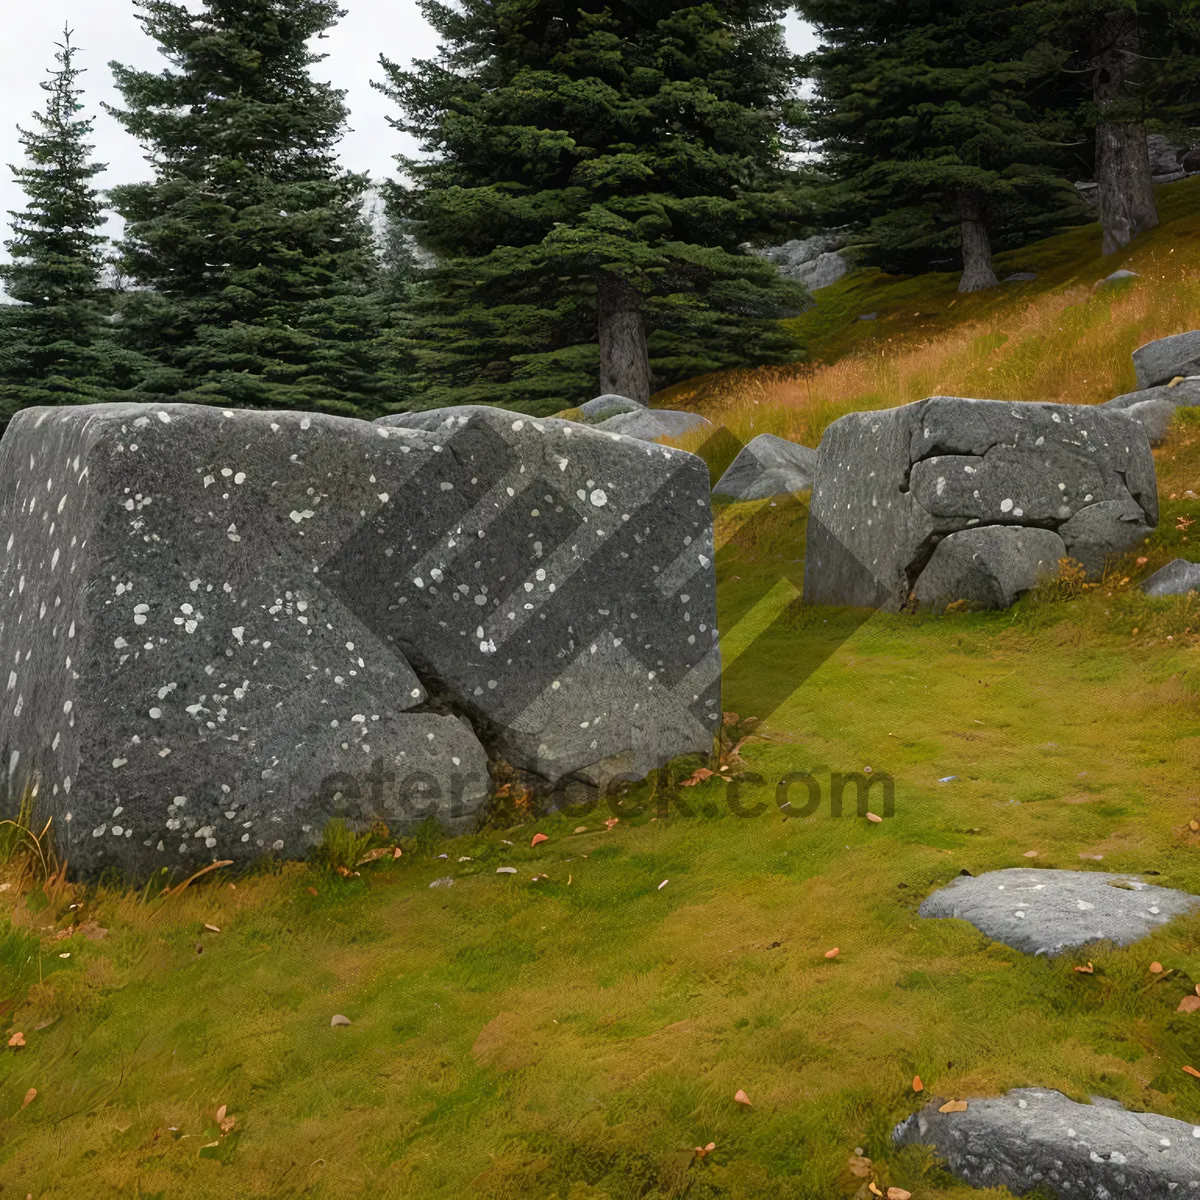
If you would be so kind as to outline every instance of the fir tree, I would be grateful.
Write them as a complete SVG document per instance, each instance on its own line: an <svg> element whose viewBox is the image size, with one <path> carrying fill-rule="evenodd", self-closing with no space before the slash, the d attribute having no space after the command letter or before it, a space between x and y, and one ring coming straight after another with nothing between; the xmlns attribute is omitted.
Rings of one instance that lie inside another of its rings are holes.
<svg viewBox="0 0 1200 1200"><path fill-rule="evenodd" d="M809 109L809 133L824 151L824 166L835 182L834 206L844 218L870 224L864 255L889 270L925 270L958 252L964 267L959 291L969 292L996 285L991 251L1048 235L1063 224L1088 219L1062 167L1063 152L1049 135L1034 96L1038 87L1057 73L1058 59L1048 48L1022 44L1010 5L998 0L799 0L799 11L816 25L822 44L807 60L818 94Z"/></svg>
<svg viewBox="0 0 1200 1200"><path fill-rule="evenodd" d="M144 363L115 345L108 326L100 279L105 239L98 231L104 222L100 195L91 182L105 165L90 161L92 120L82 116L80 77L84 70L74 63L78 51L67 28L55 56L58 66L39 86L48 94L44 112L33 114L40 128L30 131L18 127L27 162L10 168L29 200L25 210L13 213L13 237L4 243L13 261L0 267L0 281L16 304L0 306L0 427L19 409L33 405L88 402L110 398L109 391L133 385Z"/></svg>
<svg viewBox="0 0 1200 1200"><path fill-rule="evenodd" d="M638 6L535 0L465 0L460 8L422 0L422 10L443 39L439 58L405 71L381 58L388 79L380 88L404 110L394 125L419 137L429 158L401 161L412 187L392 187L391 206L438 261L413 287L413 307L400 332L416 366L410 405L487 400L551 411L605 390L645 401L656 387L720 366L794 358L798 350L777 319L804 307L803 289L780 280L772 265L739 251L739 243L785 234L808 214L785 160L792 146L797 59L785 49L776 0L723 0L683 5L660 0Z"/></svg>
<svg viewBox="0 0 1200 1200"><path fill-rule="evenodd" d="M157 73L111 64L127 108L109 110L148 149L155 180L113 188L112 201L127 223L120 266L145 289L128 297L120 327L129 344L154 356L159 364L143 388L188 401L264 407L310 408L356 415L375 410L389 383L376 367L381 303L374 289L377 267L360 201L369 179L340 169L333 151L347 118L342 93L313 79L309 70L324 58L307 47L344 14L333 0L205 0L199 13L169 0L136 0L142 25L173 68Z"/></svg>

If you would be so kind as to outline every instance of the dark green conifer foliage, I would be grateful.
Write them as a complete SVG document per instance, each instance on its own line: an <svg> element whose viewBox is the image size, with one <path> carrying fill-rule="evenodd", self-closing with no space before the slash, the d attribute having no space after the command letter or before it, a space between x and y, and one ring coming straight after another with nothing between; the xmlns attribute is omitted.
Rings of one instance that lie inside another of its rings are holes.
<svg viewBox="0 0 1200 1200"><path fill-rule="evenodd" d="M382 58L388 81L378 86L404 110L395 125L419 137L429 158L400 161L412 186L392 187L391 206L438 262L419 276L399 340L416 366L407 405L494 402L548 412L608 390L643 400L656 388L721 366L796 358L798 350L777 319L805 305L803 289L780 280L773 266L739 251L740 243L787 235L810 211L786 159L794 139L796 59L784 45L776 0L714 0L696 4L542 0L467 0L455 7L424 0L421 9L443 38L440 57L407 71Z"/></svg>
<svg viewBox="0 0 1200 1200"><path fill-rule="evenodd" d="M38 128L19 131L27 162L10 168L29 201L23 211L12 213L12 237L4 243L13 261L0 267L0 283L16 304L0 306L0 429L19 408L35 405L91 402L110 398L109 391L133 385L144 363L115 344L106 317L106 303L100 284L105 238L98 232L104 221L99 194L91 182L105 167L90 160L92 120L82 115L80 67L67 29L55 55L58 65L40 85L47 94L45 110L33 114Z"/></svg>
<svg viewBox="0 0 1200 1200"><path fill-rule="evenodd" d="M144 381L143 390L181 400L260 407L309 408L360 416L376 410L392 384L377 362L381 299L374 289L377 266L360 201L369 180L338 167L334 148L346 121L343 93L313 79L311 69L324 58L307 46L344 14L333 0L205 0L199 13L169 0L135 0L143 27L172 66L159 74L111 64L126 107L109 111L148 149L155 179L112 189L112 202L127 222L120 266L144 289L127 297L120 327L129 344L153 356L159 365Z"/></svg>
<svg viewBox="0 0 1200 1200"><path fill-rule="evenodd" d="M822 45L806 59L818 92L809 109L809 134L824 150L824 165L835 185L829 202L844 219L869 226L861 253L889 271L911 272L963 263L963 292L995 285L991 250L1022 244L1088 218L1065 172L1065 153L1038 102L1038 89L1056 75L1061 59L1051 47L1023 39L1015 5L994 0L798 0L799 12L816 25Z"/></svg>

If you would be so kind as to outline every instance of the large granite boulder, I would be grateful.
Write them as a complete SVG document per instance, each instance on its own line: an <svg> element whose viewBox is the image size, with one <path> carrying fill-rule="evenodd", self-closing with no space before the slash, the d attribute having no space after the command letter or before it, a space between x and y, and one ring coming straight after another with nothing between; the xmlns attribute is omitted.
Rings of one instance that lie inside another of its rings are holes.
<svg viewBox="0 0 1200 1200"><path fill-rule="evenodd" d="M1167 596L1186 595L1191 592L1200 592L1200 564L1180 558L1177 558L1154 573L1142 583L1142 589L1147 595L1160 597Z"/></svg>
<svg viewBox="0 0 1200 1200"><path fill-rule="evenodd" d="M1166 440L1176 411L1176 405L1167 400L1159 399L1147 399L1120 409L1114 409L1138 424L1145 434L1149 443L1153 447L1161 446Z"/></svg>
<svg viewBox="0 0 1200 1200"><path fill-rule="evenodd" d="M1019 1197L1033 1191L1084 1200L1161 1200L1169 1196L1195 1195L1200 1185L1200 1126L1153 1113L1128 1111L1117 1101L1094 1097L1091 1104L1080 1104L1053 1090L1021 1088L997 1098L969 1099L965 1111L940 1112L942 1105L934 1101L899 1125L892 1135L896 1145L920 1144L933 1147L954 1175L976 1188L1006 1189Z"/></svg>
<svg viewBox="0 0 1200 1200"><path fill-rule="evenodd" d="M943 537L978 526L1030 526L1058 533L1068 554L1098 575L1108 555L1129 550L1158 522L1156 483L1150 446L1139 427L1120 413L1092 407L935 397L896 409L849 414L830 425L821 443L809 517L804 597L809 603L866 606L898 612L907 602Z"/></svg>
<svg viewBox="0 0 1200 1200"><path fill-rule="evenodd" d="M1200 330L1181 333L1153 341L1144 345L1133 352L1133 357L1139 389L1145 389L1170 382L1173 378L1200 375Z"/></svg>
<svg viewBox="0 0 1200 1200"><path fill-rule="evenodd" d="M1087 871L1010 868L974 876L960 876L925 899L919 910L923 917L965 919L990 938L1027 953L1054 956L1072 948L1100 940L1123 946L1140 940L1176 916L1200 908L1200 896L1147 884L1133 876Z"/></svg>
<svg viewBox="0 0 1200 1200"><path fill-rule="evenodd" d="M1047 529L1009 526L980 526L950 534L939 542L928 564L918 579L914 591L919 610L939 612L960 601L973 610L1001 609L1009 607L1044 579L1057 574L1060 561L1067 553L1059 535Z"/></svg>
<svg viewBox="0 0 1200 1200"><path fill-rule="evenodd" d="M771 434L760 434L745 445L713 489L713 494L744 501L761 499L793 493L811 488L816 469L817 451Z"/></svg>
<svg viewBox="0 0 1200 1200"><path fill-rule="evenodd" d="M677 438L699 430L715 433L715 426L701 415L678 410L652 409L645 408L616 415L598 423L596 428L609 432L641 440L654 441L664 437Z"/></svg>
<svg viewBox="0 0 1200 1200"><path fill-rule="evenodd" d="M377 424L327 416L172 405L108 405L21 411L0 441L0 528L7 528L7 556L0 564L0 640L11 657L0 729L10 808L36 777L40 814L54 817L60 852L87 874L111 864L131 873L307 851L335 815L358 829L378 819L401 831L432 815L451 830L469 827L490 790L485 747L549 779L641 771L687 749L707 749L719 709L706 469L694 456L599 433L569 422L536 421L494 409L461 411L449 427L436 413Z"/></svg>

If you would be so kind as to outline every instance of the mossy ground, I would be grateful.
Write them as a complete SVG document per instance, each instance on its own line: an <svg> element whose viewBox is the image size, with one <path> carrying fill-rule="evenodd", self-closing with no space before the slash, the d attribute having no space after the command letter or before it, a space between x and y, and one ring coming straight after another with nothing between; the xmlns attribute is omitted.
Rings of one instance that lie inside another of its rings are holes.
<svg viewBox="0 0 1200 1200"><path fill-rule="evenodd" d="M351 878L297 864L231 880L215 875L162 902L104 887L77 894L78 911L0 892L0 1195L41 1199L510 1197L837 1200L862 1189L846 1163L857 1146L874 1160L878 1181L944 1200L980 1195L946 1177L919 1149L891 1150L891 1127L931 1096L964 1097L1035 1084L1200 1121L1200 1082L1181 1069L1200 1065L1200 1015L1175 1012L1200 978L1200 917L1180 919L1138 947L1035 960L990 941L961 922L920 919L919 900L961 872L1027 865L1158 873L1156 882L1200 892L1200 777L1200 602L1145 599L1136 583L1166 560L1200 550L1200 425L1184 417L1158 454L1164 519L1150 540L1074 601L1029 598L1009 613L914 618L800 606L804 501L736 505L717 512L719 595L726 662L724 708L761 719L763 738L742 747L747 774L740 782L634 789L614 813L570 813L446 842L423 841ZM895 814L878 824L829 812L829 774L867 769L895 780ZM777 807L780 777L806 770L823 783L821 809L800 819ZM94 919L108 934L54 939L50 929ZM214 1115L222 1104L237 1122L223 1135ZM17 1030L27 1045L2 1049Z"/></svg>

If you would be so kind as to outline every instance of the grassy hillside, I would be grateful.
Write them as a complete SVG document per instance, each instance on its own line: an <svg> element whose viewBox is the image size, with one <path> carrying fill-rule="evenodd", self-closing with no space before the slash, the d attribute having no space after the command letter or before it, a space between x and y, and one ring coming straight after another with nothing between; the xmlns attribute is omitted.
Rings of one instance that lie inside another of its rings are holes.
<svg viewBox="0 0 1200 1200"><path fill-rule="evenodd" d="M1158 188L1162 224L1121 254L1101 257L1099 225L1090 225L996 258L997 275L1034 271L1038 279L965 296L957 295L958 274L894 277L863 269L818 292L816 307L793 322L809 347L809 365L725 373L682 384L655 397L654 406L692 409L723 425L742 441L766 431L815 446L827 424L848 411L896 406L934 394L1095 404L1137 387L1130 352L1146 341L1196 327L1200 320L1200 176ZM1096 285L1120 267L1138 272L1139 279ZM858 319L874 312L875 321Z"/></svg>
<svg viewBox="0 0 1200 1200"><path fill-rule="evenodd" d="M730 728L756 731L722 778L683 787L681 770L630 791L614 809L498 824L467 838L408 838L400 856L345 870L296 863L229 880L220 871L165 899L103 888L27 889L17 855L0 870L0 1200L354 1198L849 1200L896 1184L923 1200L1006 1196L959 1186L919 1149L891 1150L891 1127L924 1102L1036 1084L1200 1121L1200 1028L1200 1015L1175 1012L1200 980L1200 915L1179 920L1132 950L1096 949L1050 962L995 945L962 922L920 919L920 899L961 872L1028 865L1155 873L1157 883L1200 891L1200 671L1200 602L1146 599L1136 583L1176 554L1200 559L1200 422L1185 415L1157 454L1164 511L1158 530L1096 587L1031 595L1010 613L917 617L807 608L798 603L806 514L803 500L728 506L717 513L719 598ZM1110 344L1200 324L1199 248L1176 270L1200 223L1179 215L1128 257L1142 282L1095 294L1090 283L1115 262L1068 268L1062 241L1023 251L1028 265L1055 263L1029 291L953 302L949 281L844 280L846 313L867 299L882 315L871 329L828 321L825 346L850 350L806 384L703 381L694 396L711 413L799 435L842 411L945 391L1039 395L1094 401L1133 383ZM895 813L879 823L829 809L831 771L893 777ZM804 770L822 783L821 807L803 818L778 807L777 781ZM929 290L918 302L943 324L925 334L905 328L903 288ZM869 1180L848 1169L858 1149L873 1161Z"/></svg>

